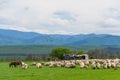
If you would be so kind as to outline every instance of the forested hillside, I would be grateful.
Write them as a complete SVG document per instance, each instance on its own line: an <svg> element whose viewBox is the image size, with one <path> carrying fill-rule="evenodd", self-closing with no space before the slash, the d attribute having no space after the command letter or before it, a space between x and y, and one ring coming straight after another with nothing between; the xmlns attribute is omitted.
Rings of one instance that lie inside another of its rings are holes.
<svg viewBox="0 0 120 80"><path fill-rule="evenodd" d="M84 35L86 34L72 35L66 35L50 34L52 35L45 34L41 34L33 32L24 32L12 30L8 30L0 29L0 45L58 45L56 46L61 45L67 46L69 45L73 46L74 44L74 46L89 45L93 45L97 46L104 45L120 45L120 36L116 36L104 34L88 34Z"/></svg>

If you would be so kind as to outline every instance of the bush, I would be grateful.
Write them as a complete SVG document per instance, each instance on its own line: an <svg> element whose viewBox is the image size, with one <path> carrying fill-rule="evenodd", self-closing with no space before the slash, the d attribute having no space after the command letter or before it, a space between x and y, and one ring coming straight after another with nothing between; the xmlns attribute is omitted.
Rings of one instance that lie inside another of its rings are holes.
<svg viewBox="0 0 120 80"><path fill-rule="evenodd" d="M72 52L72 50L68 48L64 47L60 47L58 48L53 48L50 54L51 57L56 57L60 59L61 59L65 58L62 56L65 54L71 54Z"/></svg>

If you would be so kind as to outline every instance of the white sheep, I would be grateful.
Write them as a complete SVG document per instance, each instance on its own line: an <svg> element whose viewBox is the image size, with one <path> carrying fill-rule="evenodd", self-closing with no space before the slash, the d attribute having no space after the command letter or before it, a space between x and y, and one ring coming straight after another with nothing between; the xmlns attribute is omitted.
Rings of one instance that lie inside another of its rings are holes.
<svg viewBox="0 0 120 80"><path fill-rule="evenodd" d="M120 63L117 63L116 66L116 68L120 68Z"/></svg>
<svg viewBox="0 0 120 80"><path fill-rule="evenodd" d="M65 64L65 67L68 68L75 68L76 67L74 63L71 63L69 62Z"/></svg>
<svg viewBox="0 0 120 80"><path fill-rule="evenodd" d="M36 66L38 68L42 68L42 64L41 63L37 63Z"/></svg>
<svg viewBox="0 0 120 80"><path fill-rule="evenodd" d="M111 68L111 62L108 62L107 64L107 68Z"/></svg>
<svg viewBox="0 0 120 80"><path fill-rule="evenodd" d="M97 62L96 64L96 68L99 69L101 66L101 64Z"/></svg>
<svg viewBox="0 0 120 80"><path fill-rule="evenodd" d="M116 68L116 63L115 62L113 63L112 61L111 66L112 68Z"/></svg>
<svg viewBox="0 0 120 80"><path fill-rule="evenodd" d="M28 68L28 64L23 64L22 67L22 69L27 69Z"/></svg>
<svg viewBox="0 0 120 80"><path fill-rule="evenodd" d="M109 68L108 67L106 62L103 63L103 68L105 69Z"/></svg>
<svg viewBox="0 0 120 80"><path fill-rule="evenodd" d="M81 60L80 64L79 62L80 68L84 68L85 66L85 65Z"/></svg>
<svg viewBox="0 0 120 80"><path fill-rule="evenodd" d="M36 62L32 62L31 65L35 66L36 64Z"/></svg>
<svg viewBox="0 0 120 80"><path fill-rule="evenodd" d="M97 68L95 63L92 63L92 68L95 69Z"/></svg>
<svg viewBox="0 0 120 80"><path fill-rule="evenodd" d="M24 65L26 63L22 62L21 61L21 65Z"/></svg>

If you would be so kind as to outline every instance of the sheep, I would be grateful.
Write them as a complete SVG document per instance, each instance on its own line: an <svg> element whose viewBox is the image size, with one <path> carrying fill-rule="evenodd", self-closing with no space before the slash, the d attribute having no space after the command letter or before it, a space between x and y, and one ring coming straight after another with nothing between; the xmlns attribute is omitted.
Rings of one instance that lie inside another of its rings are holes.
<svg viewBox="0 0 120 80"><path fill-rule="evenodd" d="M92 69L96 69L97 68L95 63L96 62L92 63Z"/></svg>
<svg viewBox="0 0 120 80"><path fill-rule="evenodd" d="M89 65L89 61L87 60L83 62L85 63L84 64L88 66Z"/></svg>
<svg viewBox="0 0 120 80"><path fill-rule="evenodd" d="M22 62L21 61L21 65L24 65L26 63Z"/></svg>
<svg viewBox="0 0 120 80"><path fill-rule="evenodd" d="M55 67L55 63L54 62L50 62L48 65L50 68Z"/></svg>
<svg viewBox="0 0 120 80"><path fill-rule="evenodd" d="M66 69L67 68L75 68L76 67L74 63L69 63L71 62L65 64Z"/></svg>
<svg viewBox="0 0 120 80"><path fill-rule="evenodd" d="M109 68L108 67L106 62L103 63L103 68L105 69Z"/></svg>
<svg viewBox="0 0 120 80"><path fill-rule="evenodd" d="M64 67L66 65L64 64L66 63L62 62L60 63L61 67Z"/></svg>
<svg viewBox="0 0 120 80"><path fill-rule="evenodd" d="M120 68L120 63L117 63L116 66L116 68Z"/></svg>
<svg viewBox="0 0 120 80"><path fill-rule="evenodd" d="M107 67L110 68L111 68L111 63L109 63L111 62L107 63Z"/></svg>
<svg viewBox="0 0 120 80"><path fill-rule="evenodd" d="M32 62L31 65L34 66L36 65L36 62Z"/></svg>
<svg viewBox="0 0 120 80"><path fill-rule="evenodd" d="M36 66L38 68L42 68L42 64L41 63L37 63Z"/></svg>
<svg viewBox="0 0 120 80"><path fill-rule="evenodd" d="M88 65L85 65L84 68L88 68Z"/></svg>
<svg viewBox="0 0 120 80"><path fill-rule="evenodd" d="M101 65L101 64L97 62L96 64L96 68L99 69Z"/></svg>
<svg viewBox="0 0 120 80"><path fill-rule="evenodd" d="M85 66L86 65L82 62L79 63L80 67L80 68L84 68Z"/></svg>
<svg viewBox="0 0 120 80"><path fill-rule="evenodd" d="M76 67L75 63L71 63L71 68L75 68Z"/></svg>
<svg viewBox="0 0 120 80"><path fill-rule="evenodd" d="M9 63L9 67L17 67L18 65L22 65L21 61L14 61Z"/></svg>
<svg viewBox="0 0 120 80"><path fill-rule="evenodd" d="M80 68L88 68L88 67L90 63L93 69L98 69L102 66L104 69L111 68L116 68L116 67L120 68L120 60L118 59L93 59L89 60L67 60L57 61L45 62L44 64L45 66L49 66L50 68L53 67L62 67L71 68L75 68L78 63L80 66Z"/></svg>
<svg viewBox="0 0 120 80"><path fill-rule="evenodd" d="M22 69L27 69L28 68L28 64L23 64L22 67Z"/></svg>
<svg viewBox="0 0 120 80"><path fill-rule="evenodd" d="M113 63L112 61L111 66L112 68L116 68L116 63Z"/></svg>
<svg viewBox="0 0 120 80"><path fill-rule="evenodd" d="M50 62L48 62L44 63L45 66L49 66L50 64Z"/></svg>
<svg viewBox="0 0 120 80"><path fill-rule="evenodd" d="M49 65L50 69L51 68L55 66L52 64Z"/></svg>
<svg viewBox="0 0 120 80"><path fill-rule="evenodd" d="M56 62L56 65L54 66L58 67L62 67L61 63L63 62Z"/></svg>

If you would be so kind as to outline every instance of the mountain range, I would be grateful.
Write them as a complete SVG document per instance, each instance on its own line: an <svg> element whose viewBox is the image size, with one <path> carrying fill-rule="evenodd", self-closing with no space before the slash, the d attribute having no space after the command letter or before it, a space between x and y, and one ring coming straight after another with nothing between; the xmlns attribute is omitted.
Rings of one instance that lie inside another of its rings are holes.
<svg viewBox="0 0 120 80"><path fill-rule="evenodd" d="M0 45L72 45L76 46L83 45L120 45L120 36L111 35L105 34L87 34L71 35L67 35L51 34L43 34L32 32L25 32L13 30L0 29Z"/></svg>

